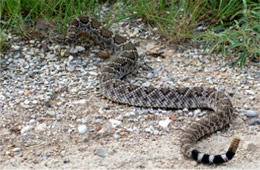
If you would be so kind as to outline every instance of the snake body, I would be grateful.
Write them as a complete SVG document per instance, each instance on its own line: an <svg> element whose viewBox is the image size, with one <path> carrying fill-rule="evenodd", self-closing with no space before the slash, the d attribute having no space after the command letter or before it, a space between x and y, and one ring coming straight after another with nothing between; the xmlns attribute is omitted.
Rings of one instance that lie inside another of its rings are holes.
<svg viewBox="0 0 260 170"><path fill-rule="evenodd" d="M117 57L112 59L106 64L102 68L99 78L100 82L100 90L103 96L115 102L127 104L135 106L159 108L171 108L175 109L182 108L186 108L190 109L197 108L204 108L211 109L215 112L206 115L201 119L192 123L183 133L180 139L181 147L181 151L184 155L202 163L218 164L226 162L233 158L239 145L239 138L234 137L227 152L219 155L206 154L197 150L194 145L199 139L206 135L214 132L223 128L230 123L233 115L233 106L228 96L222 92L212 88L199 87L185 88L164 88L144 87L128 83L122 80L123 77L135 70L138 60L138 54L135 45L128 39L112 32L104 27L99 21L87 16L82 16L74 19L70 22L68 33L68 37L72 39L75 38L77 33L81 32L85 32L97 41L115 52Z"/></svg>

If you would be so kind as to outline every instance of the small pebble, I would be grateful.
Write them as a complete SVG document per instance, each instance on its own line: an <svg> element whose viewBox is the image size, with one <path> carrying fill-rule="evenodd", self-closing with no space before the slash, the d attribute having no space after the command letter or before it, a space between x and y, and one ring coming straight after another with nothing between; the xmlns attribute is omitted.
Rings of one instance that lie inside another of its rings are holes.
<svg viewBox="0 0 260 170"><path fill-rule="evenodd" d="M172 120L168 118L165 120L163 120L159 121L159 124L163 129L168 130L168 126Z"/></svg>
<svg viewBox="0 0 260 170"><path fill-rule="evenodd" d="M80 99L82 100L78 100L71 102L76 105L78 104L82 104L82 105L87 103L87 100L85 99Z"/></svg>
<svg viewBox="0 0 260 170"><path fill-rule="evenodd" d="M147 128L145 128L145 132L147 132L153 134L155 130L153 126L151 125Z"/></svg>
<svg viewBox="0 0 260 170"><path fill-rule="evenodd" d="M85 124L88 122L89 118L87 116L83 118L82 117L81 121L84 125Z"/></svg>
<svg viewBox="0 0 260 170"><path fill-rule="evenodd" d="M55 111L47 110L46 113L47 115L52 116L52 117L56 115Z"/></svg>
<svg viewBox="0 0 260 170"><path fill-rule="evenodd" d="M250 125L248 126L259 125L260 123L260 119L251 119L248 124Z"/></svg>
<svg viewBox="0 0 260 170"><path fill-rule="evenodd" d="M39 150L35 152L36 157L37 156L41 156L41 150L40 152Z"/></svg>
<svg viewBox="0 0 260 170"><path fill-rule="evenodd" d="M96 154L101 157L104 158L106 157L106 152L103 148L99 148L96 150Z"/></svg>
<svg viewBox="0 0 260 170"><path fill-rule="evenodd" d="M78 51L77 52L85 51L85 48L81 46L76 46L76 48L74 48Z"/></svg>
<svg viewBox="0 0 260 170"><path fill-rule="evenodd" d="M78 128L78 132L81 134L83 134L87 132L87 126L85 125L79 125Z"/></svg>
<svg viewBox="0 0 260 170"><path fill-rule="evenodd" d="M246 94L253 95L255 95L255 92L251 90L245 90Z"/></svg>
<svg viewBox="0 0 260 170"><path fill-rule="evenodd" d="M120 126L121 122L121 121L115 119L111 119L109 120L113 128L116 128Z"/></svg>
<svg viewBox="0 0 260 170"><path fill-rule="evenodd" d="M200 116L198 115L202 112L201 111L200 109L196 109L195 111L194 109L194 116Z"/></svg>
<svg viewBox="0 0 260 170"><path fill-rule="evenodd" d="M114 132L113 136L116 140L117 139L121 137L119 134L115 133Z"/></svg>
<svg viewBox="0 0 260 170"><path fill-rule="evenodd" d="M188 112L189 111L186 107L185 109L184 107L183 112Z"/></svg>
<svg viewBox="0 0 260 170"><path fill-rule="evenodd" d="M31 130L32 128L32 126L30 125L28 125L24 127L21 129L21 134L23 134Z"/></svg>
<svg viewBox="0 0 260 170"><path fill-rule="evenodd" d="M96 123L101 124L103 121L103 119L99 118L95 120Z"/></svg>
<svg viewBox="0 0 260 170"><path fill-rule="evenodd" d="M16 45L12 45L11 47L15 50L20 50L22 48L20 46Z"/></svg>
<svg viewBox="0 0 260 170"><path fill-rule="evenodd" d="M147 74L147 78L149 79L153 78L154 74L150 72Z"/></svg>
<svg viewBox="0 0 260 170"><path fill-rule="evenodd" d="M245 115L248 117L255 117L259 115L254 111L252 110L247 110L249 111L246 111Z"/></svg>
<svg viewBox="0 0 260 170"><path fill-rule="evenodd" d="M150 82L146 82L141 85L144 87L148 87L152 84Z"/></svg>
<svg viewBox="0 0 260 170"><path fill-rule="evenodd" d="M14 147L13 152L20 152L21 150L21 148L15 148Z"/></svg>
<svg viewBox="0 0 260 170"><path fill-rule="evenodd" d="M71 62L74 58L71 54L68 58L69 62Z"/></svg>
<svg viewBox="0 0 260 170"><path fill-rule="evenodd" d="M42 124L38 124L35 128L35 131L38 133L44 132L45 131L47 127L46 123L40 123Z"/></svg>
<svg viewBox="0 0 260 170"><path fill-rule="evenodd" d="M64 165L65 164L70 163L70 160L67 158L63 160Z"/></svg>

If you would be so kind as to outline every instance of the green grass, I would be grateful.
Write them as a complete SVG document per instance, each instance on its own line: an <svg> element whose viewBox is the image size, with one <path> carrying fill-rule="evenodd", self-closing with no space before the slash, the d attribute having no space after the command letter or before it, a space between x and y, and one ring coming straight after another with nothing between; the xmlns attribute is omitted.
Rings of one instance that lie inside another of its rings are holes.
<svg viewBox="0 0 260 170"><path fill-rule="evenodd" d="M7 37L5 35L1 34L1 29L0 31L0 51L3 53L7 51L10 45L7 40ZM1 54L0 56L1 58Z"/></svg>
<svg viewBox="0 0 260 170"><path fill-rule="evenodd" d="M110 7L111 9L104 20L108 25L126 18L143 18L144 21L158 28L157 33L169 40L169 42L182 43L192 40L202 42L210 52L217 51L221 52L225 56L229 56L236 59L236 63L242 66L246 63L247 59L254 57L259 57L259 53L260 17L260 0L167 0L110 0ZM0 29L8 29L17 32L23 32L25 24L32 23L38 18L46 18L60 24L57 26L64 25L75 16L89 14L99 17L102 4L108 1L94 0L77 0L73 1L69 0L0 0ZM208 29L201 31L195 30L199 26L203 26Z"/></svg>

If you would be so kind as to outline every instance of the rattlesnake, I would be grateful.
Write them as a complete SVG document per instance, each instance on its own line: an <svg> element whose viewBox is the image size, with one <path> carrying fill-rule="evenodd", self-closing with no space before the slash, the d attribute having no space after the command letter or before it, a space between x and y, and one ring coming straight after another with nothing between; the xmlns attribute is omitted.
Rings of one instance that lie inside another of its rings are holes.
<svg viewBox="0 0 260 170"><path fill-rule="evenodd" d="M208 164L206 163L218 164L226 162L233 158L239 145L240 139L236 137L233 139L227 152L223 154L219 155L206 154L196 150L193 146L199 139L206 135L221 129L230 123L233 113L233 107L229 97L222 92L212 88L197 87L189 88L164 88L144 87L128 83L122 80L122 78L132 72L136 67L138 59L138 54L135 45L130 40L112 32L104 27L99 21L87 16L82 16L74 19L70 22L68 32L67 39L76 39L78 32L85 32L97 41L101 43L115 52L117 57L112 59L106 64L102 68L99 78L100 82L100 91L105 97L115 102L144 107L167 108L171 108L175 109L182 108L203 108L212 109L215 113L208 114L198 121L192 123L183 133L182 137L180 138L181 148L181 152L186 156L203 163Z"/></svg>

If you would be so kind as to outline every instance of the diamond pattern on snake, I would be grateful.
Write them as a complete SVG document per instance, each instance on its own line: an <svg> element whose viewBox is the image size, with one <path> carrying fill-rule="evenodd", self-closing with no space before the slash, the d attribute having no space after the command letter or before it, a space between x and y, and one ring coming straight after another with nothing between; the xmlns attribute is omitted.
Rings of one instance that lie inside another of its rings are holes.
<svg viewBox="0 0 260 170"><path fill-rule="evenodd" d="M99 21L87 16L83 16L75 18L71 21L68 30L67 39L74 39L79 32L86 32L87 34L106 47L111 49L115 52L117 57L111 59L108 63L103 66L99 77L101 94L110 100L120 103L143 107L168 108L177 109L184 108L193 109L195 108L210 109L215 112L206 115L198 121L194 122L186 129L184 131L180 139L181 146L180 147L182 153L186 156L195 160L195 161L207 164L219 164L227 162L233 158L237 150L240 140L239 138L234 137L226 153L217 155L204 153L197 150L194 145L198 140L205 136L223 128L231 122L233 114L233 107L230 99L226 94L213 88L201 87L171 88L165 88L143 87L125 82L122 78L135 70L138 62L138 55L136 47L130 40L112 32L104 27Z"/></svg>

